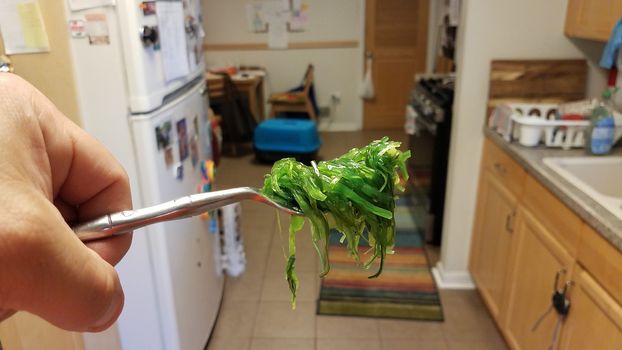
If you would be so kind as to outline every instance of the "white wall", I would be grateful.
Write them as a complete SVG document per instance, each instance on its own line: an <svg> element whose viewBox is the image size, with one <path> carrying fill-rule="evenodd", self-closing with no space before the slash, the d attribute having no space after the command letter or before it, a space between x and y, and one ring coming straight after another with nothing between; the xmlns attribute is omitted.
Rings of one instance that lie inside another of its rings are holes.
<svg viewBox="0 0 622 350"><path fill-rule="evenodd" d="M602 45L568 40L563 34L567 0L463 0L457 47L457 78L455 96L453 127L451 143L443 238L441 252L441 260L435 271L440 287L465 287L471 284L467 268L479 172L488 89L490 63L492 59L569 58L583 58L586 54L591 58L588 91L589 95L597 95L604 84L604 73L595 67Z"/></svg>
<svg viewBox="0 0 622 350"><path fill-rule="evenodd" d="M315 67L315 88L319 106L332 107L329 126L330 130L356 130L362 127L362 104L357 95L357 86L361 79L364 46L363 37L364 0L305 0L309 7L309 17L308 30L301 33L288 33L290 42L303 42L355 40L359 42L359 48L230 51L209 51L205 54L207 66L234 64L262 65L267 69L266 98L271 91L284 91L297 85L301 80L308 63L313 63ZM267 42L267 34L250 33L247 29L245 7L252 0L203 0L204 25L206 33L206 44L228 44L263 43ZM341 93L341 101L333 105L330 97L333 92Z"/></svg>

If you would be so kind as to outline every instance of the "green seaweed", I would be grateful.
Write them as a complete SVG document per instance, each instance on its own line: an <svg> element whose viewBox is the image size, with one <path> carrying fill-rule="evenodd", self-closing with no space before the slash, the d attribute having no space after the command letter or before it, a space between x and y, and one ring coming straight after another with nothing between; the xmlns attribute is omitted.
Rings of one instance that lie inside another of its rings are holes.
<svg viewBox="0 0 622 350"><path fill-rule="evenodd" d="M341 242L346 242L349 254L360 263L358 246L362 239L370 245L370 257L361 265L368 269L376 259L380 257L380 268L368 278L374 278L381 275L386 254L392 254L395 240L395 221L393 215L395 204L395 194L404 190L400 183L400 177L407 179L406 161L410 156L410 151L402 152L398 149L401 144L385 137L361 148L355 148L335 159L317 163L317 174L313 167L304 165L292 158L281 159L274 164L270 174L266 175L262 192L275 201L285 206L298 208L303 212L304 216L292 216L290 220L289 237L289 252L286 268L286 277L292 296L292 302L295 306L298 279L295 270L296 253L295 234L303 228L305 217L310 221L312 243L319 256L321 268L320 277L326 276L330 269L328 254L330 228L334 228L342 234Z"/></svg>

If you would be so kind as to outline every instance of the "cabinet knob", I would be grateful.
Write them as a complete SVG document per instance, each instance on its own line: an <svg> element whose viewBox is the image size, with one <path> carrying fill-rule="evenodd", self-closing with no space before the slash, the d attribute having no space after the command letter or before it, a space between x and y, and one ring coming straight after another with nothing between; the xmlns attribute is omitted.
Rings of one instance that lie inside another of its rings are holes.
<svg viewBox="0 0 622 350"><path fill-rule="evenodd" d="M501 163L497 162L496 161L493 165L494 167L499 173L504 174L506 173L506 170Z"/></svg>
<svg viewBox="0 0 622 350"><path fill-rule="evenodd" d="M142 40L144 46L148 46L155 45L158 43L159 39L158 30L157 26L144 26L140 28L140 34L141 42Z"/></svg>
<svg viewBox="0 0 622 350"><path fill-rule="evenodd" d="M565 270L567 269L563 268L556 272L554 283L554 288L553 286L554 291L556 290L560 290L559 283L560 277L565 276L567 271Z"/></svg>

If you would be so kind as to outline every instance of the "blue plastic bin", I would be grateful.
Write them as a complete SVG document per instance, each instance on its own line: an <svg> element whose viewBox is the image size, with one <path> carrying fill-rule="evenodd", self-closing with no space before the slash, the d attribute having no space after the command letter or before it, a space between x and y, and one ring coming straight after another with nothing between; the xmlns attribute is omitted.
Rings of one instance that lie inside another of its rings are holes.
<svg viewBox="0 0 622 350"><path fill-rule="evenodd" d="M254 147L256 156L259 161L271 163L279 159L287 157L293 157L302 162L308 163L315 158L320 147L321 143L318 133L316 124L312 121L308 120L290 119L270 119L260 123L256 128L254 134Z"/></svg>

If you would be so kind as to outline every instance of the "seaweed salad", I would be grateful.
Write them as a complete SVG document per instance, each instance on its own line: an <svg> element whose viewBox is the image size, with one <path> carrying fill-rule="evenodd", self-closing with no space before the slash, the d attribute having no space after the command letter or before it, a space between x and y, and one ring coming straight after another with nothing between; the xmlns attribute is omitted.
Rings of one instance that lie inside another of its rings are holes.
<svg viewBox="0 0 622 350"><path fill-rule="evenodd" d="M368 278L375 278L381 274L386 254L393 253L395 238L395 223L393 215L395 204L395 193L405 191L400 182L400 174L405 179L409 178L405 163L410 156L410 151L402 152L398 149L401 144L385 137L361 148L355 148L335 159L319 162L316 167L304 165L292 158L281 159L274 164L270 174L266 174L262 192L281 205L299 208L305 216L291 216L288 240L288 257L286 267L286 277L292 296L292 302L295 306L298 279L295 271L296 255L295 234L302 229L306 218L310 221L312 243L319 256L321 267L320 277L326 276L330 269L328 254L330 228L334 228L342 234L340 241L346 244L350 255L365 268L369 268L376 259L380 259L379 269ZM369 244L368 257L362 263L358 248L361 239Z"/></svg>

